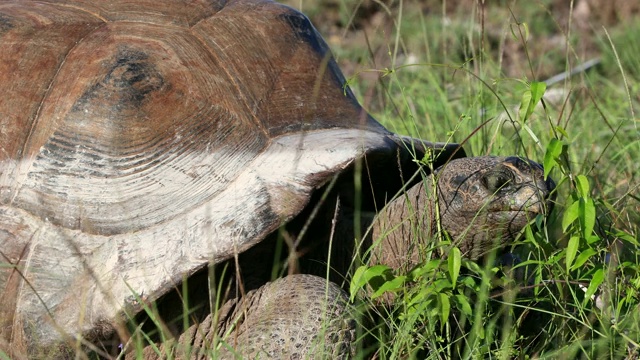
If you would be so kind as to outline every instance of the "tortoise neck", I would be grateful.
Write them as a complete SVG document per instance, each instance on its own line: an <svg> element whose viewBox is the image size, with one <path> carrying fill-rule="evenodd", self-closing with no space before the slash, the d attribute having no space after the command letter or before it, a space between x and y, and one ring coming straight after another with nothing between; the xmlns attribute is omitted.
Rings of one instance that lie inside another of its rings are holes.
<svg viewBox="0 0 640 360"><path fill-rule="evenodd" d="M417 265L420 261L421 250L426 247L436 228L434 192L429 188L429 177L426 181L415 185L399 197L389 203L372 222L371 237L373 248L370 264L383 264L398 270L408 270Z"/></svg>

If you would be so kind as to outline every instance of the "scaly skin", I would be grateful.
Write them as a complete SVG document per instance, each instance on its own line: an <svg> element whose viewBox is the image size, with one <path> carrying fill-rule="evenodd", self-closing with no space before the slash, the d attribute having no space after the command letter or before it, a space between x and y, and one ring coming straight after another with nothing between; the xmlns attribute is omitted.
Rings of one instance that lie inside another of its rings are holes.
<svg viewBox="0 0 640 360"><path fill-rule="evenodd" d="M375 244L369 264L385 264L396 269L409 269L420 262L419 251L441 227L468 258L476 260L491 250L501 248L538 214L548 214L550 206L549 195L555 186L551 180L544 181L542 167L536 163L515 157L479 157L454 160L436 171L435 192L432 178L428 177L391 202L370 222L364 221L364 226L371 224L369 235L365 240L365 245ZM245 358L349 358L354 352L354 322L345 292L336 285L323 279L323 272L313 275L292 275L266 284L238 299L229 300L218 313L217 331L211 331L212 314L200 326L194 325L181 335L173 354L181 358L198 358L202 356L201 349L210 349L214 339L224 338L229 347L223 347L216 353L219 358L234 358L234 352ZM352 210L343 211L337 227L340 231L334 239L334 244L349 244L353 236ZM144 358L156 358L156 353L147 347Z"/></svg>

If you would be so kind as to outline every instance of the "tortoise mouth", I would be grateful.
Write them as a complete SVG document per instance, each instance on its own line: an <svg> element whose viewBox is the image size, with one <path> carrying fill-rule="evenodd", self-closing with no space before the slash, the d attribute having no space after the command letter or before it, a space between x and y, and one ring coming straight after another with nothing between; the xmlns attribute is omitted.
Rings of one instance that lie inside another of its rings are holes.
<svg viewBox="0 0 640 360"><path fill-rule="evenodd" d="M512 207L505 209L497 209L492 212L499 212L508 213L518 217L519 214L523 214L530 218L534 218L538 215L548 215L551 211L553 207L553 203L549 201L538 201L531 203L529 203L523 206Z"/></svg>
<svg viewBox="0 0 640 360"><path fill-rule="evenodd" d="M534 210L497 210L490 212L491 215L497 223L508 226L509 228L514 229L518 228L519 229L523 227L528 223L532 222L540 215L545 215L545 211L539 211L539 209Z"/></svg>

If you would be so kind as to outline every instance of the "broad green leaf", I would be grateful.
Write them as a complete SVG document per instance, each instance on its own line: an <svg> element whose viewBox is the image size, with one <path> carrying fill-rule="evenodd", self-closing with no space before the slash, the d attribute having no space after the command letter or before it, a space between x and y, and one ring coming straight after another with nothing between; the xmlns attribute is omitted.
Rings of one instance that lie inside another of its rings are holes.
<svg viewBox="0 0 640 360"><path fill-rule="evenodd" d="M404 284L407 276L399 276L394 278L389 281L384 282L374 293L370 298L374 299L382 295L387 291L394 292L404 288Z"/></svg>
<svg viewBox="0 0 640 360"><path fill-rule="evenodd" d="M476 284L473 278L468 276L469 277L465 277L461 278L461 284L469 288L475 288Z"/></svg>
<svg viewBox="0 0 640 360"><path fill-rule="evenodd" d="M450 312L450 303L449 299L448 294L444 293L439 293L438 295L438 299L441 318L441 330L448 321L448 319Z"/></svg>
<svg viewBox="0 0 640 360"><path fill-rule="evenodd" d="M531 83L530 87L532 98L532 102L534 108L541 100L546 90L546 84L547 83L535 81Z"/></svg>
<svg viewBox="0 0 640 360"><path fill-rule="evenodd" d="M562 153L563 144L560 140L553 138L548 145L545 153L543 162L544 174L545 180L553 168L558 164L557 160Z"/></svg>
<svg viewBox="0 0 640 360"><path fill-rule="evenodd" d="M423 265L415 268L408 274L413 280L417 279L421 277L429 276L430 277L441 264L443 260L437 259L430 261Z"/></svg>
<svg viewBox="0 0 640 360"><path fill-rule="evenodd" d="M589 198L590 190L589 182L585 175L579 175L575 177L576 187L578 191L578 192L582 198Z"/></svg>
<svg viewBox="0 0 640 360"><path fill-rule="evenodd" d="M461 265L461 251L456 247L452 247L449 253L448 260L448 266L449 274L451 278L452 287L455 288Z"/></svg>
<svg viewBox="0 0 640 360"><path fill-rule="evenodd" d="M358 291L371 281L371 279L378 276L383 277L387 276L391 272L391 268L385 265L377 265L370 267L363 265L358 268L355 272L350 285L350 300L353 301Z"/></svg>
<svg viewBox="0 0 640 360"><path fill-rule="evenodd" d="M577 253L578 247L580 240L581 239L577 236L572 236L568 242L568 243L566 251L566 256L565 260L567 272L570 270L574 259Z"/></svg>
<svg viewBox="0 0 640 360"><path fill-rule="evenodd" d="M574 264L571 268L571 270L575 270L583 266L585 262L589 260L593 255L598 254L595 250L591 248L587 248L580 253L575 260Z"/></svg>
<svg viewBox="0 0 640 360"><path fill-rule="evenodd" d="M564 213L562 221L562 226L563 232L566 232L567 228L579 217L580 205L580 201L575 201L569 206L567 208Z"/></svg>
<svg viewBox="0 0 640 360"><path fill-rule="evenodd" d="M354 301L356 293L361 289L364 284L363 276L364 272L368 269L368 265L363 265L359 267L358 267L354 273L354 274L350 283L350 301Z"/></svg>
<svg viewBox="0 0 640 360"><path fill-rule="evenodd" d="M482 274L484 271L476 262L472 261L465 261L465 267L475 274Z"/></svg>
<svg viewBox="0 0 640 360"><path fill-rule="evenodd" d="M532 82L529 87L523 94L519 111L520 120L524 122L529 118L542 98L546 89L546 84L542 82Z"/></svg>
<svg viewBox="0 0 640 360"><path fill-rule="evenodd" d="M566 251L562 251L560 252L556 252L552 254L549 256L544 260L547 265L557 265L560 260L565 258L565 255Z"/></svg>
<svg viewBox="0 0 640 360"><path fill-rule="evenodd" d="M429 296L433 293L433 289L430 287L426 287L428 288L421 288L419 292L417 294L413 294L410 299L407 305L408 308L415 308L417 304L423 303L429 300Z"/></svg>
<svg viewBox="0 0 640 360"><path fill-rule="evenodd" d="M430 297L425 303L430 305L430 306L426 308L428 312L428 317L431 318L437 318L440 313L440 309L438 301L438 297L437 294L435 295Z"/></svg>
<svg viewBox="0 0 640 360"><path fill-rule="evenodd" d="M391 271L391 267L384 265L374 265L365 270L364 275L367 280L369 280L374 277L378 276L382 276L387 273Z"/></svg>
<svg viewBox="0 0 640 360"><path fill-rule="evenodd" d="M596 214L596 210L594 202L590 197L586 199L582 199L579 201L580 207L579 213L582 226L583 233L583 237L587 238L592 234L595 224Z"/></svg>
<svg viewBox="0 0 640 360"><path fill-rule="evenodd" d="M565 129L559 126L557 126L555 127L556 131L557 131L564 136L564 137L569 138L569 136Z"/></svg>
<svg viewBox="0 0 640 360"><path fill-rule="evenodd" d="M539 248L539 245L535 239L531 226L527 225L525 228L525 237L526 241L534 245L538 248Z"/></svg>
<svg viewBox="0 0 640 360"><path fill-rule="evenodd" d="M615 234L615 236L625 241L626 241L635 246L640 246L640 243L631 235L622 231L617 231Z"/></svg>
<svg viewBox="0 0 640 360"><path fill-rule="evenodd" d="M585 306L598 289L599 285L603 282L604 278L604 274L603 269L598 269L594 274L585 294L585 298L583 302L583 306Z"/></svg>
<svg viewBox="0 0 640 360"><path fill-rule="evenodd" d="M598 236L593 234L586 237L585 238L587 244L591 245L594 243L603 240Z"/></svg>
<svg viewBox="0 0 640 360"><path fill-rule="evenodd" d="M532 95L530 90L527 90L523 92L521 101L519 109L519 120L523 122L528 118L529 110L532 100Z"/></svg>
<svg viewBox="0 0 640 360"><path fill-rule="evenodd" d="M452 284L450 280L445 278L442 278L437 280L433 283L434 285L434 291L438 293L442 292L446 289L450 289L452 288Z"/></svg>
<svg viewBox="0 0 640 360"><path fill-rule="evenodd" d="M458 309L465 315L470 317L471 316L473 312L467 297L461 294L456 294L455 296L456 302L458 305Z"/></svg>

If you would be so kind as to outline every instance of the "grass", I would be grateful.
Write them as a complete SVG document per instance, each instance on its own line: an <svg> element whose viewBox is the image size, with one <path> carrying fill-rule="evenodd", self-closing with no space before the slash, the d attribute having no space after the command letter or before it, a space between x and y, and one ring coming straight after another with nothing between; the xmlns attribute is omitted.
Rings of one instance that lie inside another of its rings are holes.
<svg viewBox="0 0 640 360"><path fill-rule="evenodd" d="M406 1L396 5L387 13L392 35L372 26L368 28L370 40L384 50L374 66L372 44L358 46L345 41L351 48L334 50L341 63L357 62L348 82L377 119L393 131L431 140L462 142L470 154L520 155L546 163L558 185L556 207L545 226L532 225L538 232L526 231L512 250L527 260L517 268L531 274L530 282L517 284L503 277L502 296L492 293L499 268L464 262L465 274L452 283L451 266L446 262L427 263L418 269L422 272L413 291L403 295L392 313L383 315L378 336L377 358L450 358L640 358L640 255L638 244L640 218L639 177L640 134L639 107L640 62L637 55L640 27L632 21L595 30L591 35L560 24L567 21L569 8L552 11L552 1L530 3L502 2L482 9L475 3L447 12L447 17L425 15L417 2ZM600 65L547 87L543 102L528 116L526 111L531 95L545 78L571 69L595 57L602 59ZM344 7L355 12L361 2L345 2ZM373 71L379 75L373 83L365 76ZM439 10L427 1L422 9Z"/></svg>

